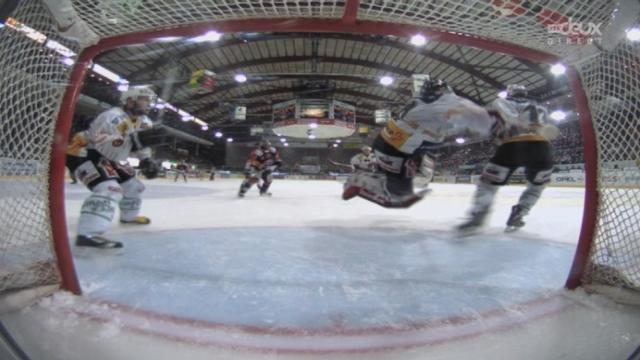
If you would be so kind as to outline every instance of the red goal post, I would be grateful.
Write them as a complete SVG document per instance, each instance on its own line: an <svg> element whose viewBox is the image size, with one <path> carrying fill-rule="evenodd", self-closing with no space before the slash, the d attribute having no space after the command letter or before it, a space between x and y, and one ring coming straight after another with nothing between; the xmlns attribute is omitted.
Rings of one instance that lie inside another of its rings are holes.
<svg viewBox="0 0 640 360"><path fill-rule="evenodd" d="M635 98L640 94L640 70L639 45L618 37L624 27L639 23L633 1L611 2L607 0L567 3L555 0L528 1L526 6L515 0L400 1L394 0L301 1L201 0L196 2L167 0L147 1L88 2L80 0L58 1L73 5L75 12L101 39L96 45L81 49L77 43L63 39L55 31L57 25L42 1L26 0L10 15L20 22L79 53L72 68L51 60L46 44L26 37L7 26L0 30L0 114L4 122L0 136L2 164L18 164L0 167L0 221L3 225L0 248L0 293L55 283L75 293L81 293L70 253L64 206L64 155L75 104L92 59L101 52L120 46L145 42L168 36L196 36L213 29L222 33L249 32L322 32L388 35L404 38L420 33L432 40L476 47L541 63L564 62L569 68L567 75L578 111L583 139L586 177L584 217L575 259L567 281L567 288L594 283L640 291L640 190L611 187L601 180L608 174L608 162L637 159L640 149L638 129L627 129L628 117L639 116L640 104ZM582 43L584 36L563 35L549 30L571 21L582 24L594 34L598 29L605 44ZM32 171L15 172L16 166L28 168L32 163ZM632 12L630 21L619 14ZM577 44L566 44L567 38Z"/></svg>

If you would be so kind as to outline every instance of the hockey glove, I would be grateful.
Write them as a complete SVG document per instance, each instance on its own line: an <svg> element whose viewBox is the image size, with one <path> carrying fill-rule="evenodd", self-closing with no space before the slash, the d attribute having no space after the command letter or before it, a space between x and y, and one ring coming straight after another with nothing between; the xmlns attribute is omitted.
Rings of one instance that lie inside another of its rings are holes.
<svg viewBox="0 0 640 360"><path fill-rule="evenodd" d="M139 166L140 168L141 173L148 179L152 179L157 177L159 172L160 168L156 162L149 158L146 158L141 161Z"/></svg>

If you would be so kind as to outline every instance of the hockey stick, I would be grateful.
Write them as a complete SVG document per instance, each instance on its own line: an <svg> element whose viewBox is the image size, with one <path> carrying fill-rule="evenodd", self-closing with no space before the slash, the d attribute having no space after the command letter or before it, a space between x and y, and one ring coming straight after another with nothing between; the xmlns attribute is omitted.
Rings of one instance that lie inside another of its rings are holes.
<svg viewBox="0 0 640 360"><path fill-rule="evenodd" d="M332 164L339 166L346 167L350 169L353 169L353 167L349 164L342 163L336 162L330 159L327 160Z"/></svg>

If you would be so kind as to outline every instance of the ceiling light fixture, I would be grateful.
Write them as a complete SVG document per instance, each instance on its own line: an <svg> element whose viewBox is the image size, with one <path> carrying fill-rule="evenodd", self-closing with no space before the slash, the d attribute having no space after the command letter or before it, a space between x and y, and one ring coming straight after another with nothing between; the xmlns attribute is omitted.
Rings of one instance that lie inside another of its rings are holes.
<svg viewBox="0 0 640 360"><path fill-rule="evenodd" d="M556 76L559 76L565 74L566 70L566 68L563 64L559 63L555 63L557 64L552 65L550 69L551 73Z"/></svg>
<svg viewBox="0 0 640 360"><path fill-rule="evenodd" d="M427 41L426 37L421 34L416 34L411 37L410 43L415 46L423 46L425 45Z"/></svg>
<svg viewBox="0 0 640 360"><path fill-rule="evenodd" d="M393 77L389 76L384 76L380 78L380 84L384 86L388 86L392 84L394 80Z"/></svg>
<svg viewBox="0 0 640 360"><path fill-rule="evenodd" d="M567 115L564 111L560 110L556 110L552 112L551 112L549 116L552 120L559 121L566 119L566 115Z"/></svg>
<svg viewBox="0 0 640 360"><path fill-rule="evenodd" d="M213 42L217 41L221 38L222 34L217 32L218 31L209 31L204 34L190 39L191 42L208 42L206 41Z"/></svg>
<svg viewBox="0 0 640 360"><path fill-rule="evenodd" d="M640 41L640 28L632 28L626 31L626 36L628 40L633 42Z"/></svg>

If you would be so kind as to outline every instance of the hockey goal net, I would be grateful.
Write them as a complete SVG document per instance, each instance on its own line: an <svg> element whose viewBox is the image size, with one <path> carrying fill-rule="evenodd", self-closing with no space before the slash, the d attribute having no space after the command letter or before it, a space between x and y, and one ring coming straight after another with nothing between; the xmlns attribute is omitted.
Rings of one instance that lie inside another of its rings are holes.
<svg viewBox="0 0 640 360"><path fill-rule="evenodd" d="M401 36L421 32L438 41L449 41L483 48L535 61L550 62L561 61L570 67L571 83L579 110L585 147L587 182L584 222L576 257L568 282L569 287L595 283L640 291L640 191L637 179L624 187L610 178L620 173L609 165L619 161L638 161L640 154L640 45L624 38L624 30L639 23L636 1L484 0L421 1L405 0L286 0L159 0L155 1L137 0L24 0L11 14L0 31L0 212L0 293L48 284L58 284L78 292L69 251L63 204L64 153L75 99L85 70L93 56L103 49L173 34L188 35L204 29L216 29L222 32L244 31L303 32L346 32ZM84 54L78 42L59 37L57 24L45 3L63 10L67 6L103 40ZM83 56L73 56L75 68L58 60L65 48Z"/></svg>

